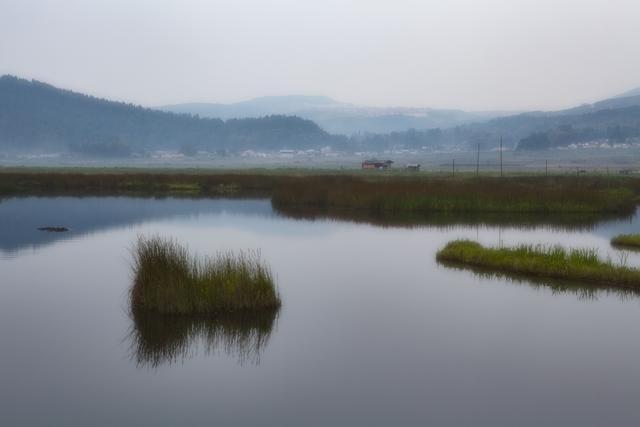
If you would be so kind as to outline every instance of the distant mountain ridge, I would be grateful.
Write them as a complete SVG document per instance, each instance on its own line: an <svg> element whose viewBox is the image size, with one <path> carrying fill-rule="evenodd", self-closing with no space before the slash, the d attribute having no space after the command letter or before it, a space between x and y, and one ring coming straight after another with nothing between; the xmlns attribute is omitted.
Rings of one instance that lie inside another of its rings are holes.
<svg viewBox="0 0 640 427"><path fill-rule="evenodd" d="M624 92L613 97L611 98L622 98L631 97L640 96L640 87L633 89Z"/></svg>
<svg viewBox="0 0 640 427"><path fill-rule="evenodd" d="M483 121L513 113L501 112L468 112L460 110L448 109L391 107L368 107L345 103L323 96L291 95L293 96L267 96L230 104L208 103L187 103L161 106L157 109L178 113L184 113L213 118L238 118L259 117L275 114L293 115L314 121L327 132L348 135L359 133L385 133L405 131L411 129L446 128L468 123Z"/></svg>
<svg viewBox="0 0 640 427"><path fill-rule="evenodd" d="M235 152L248 149L275 150L285 148L313 148L329 145L338 146L345 143L345 139L331 135L319 128L314 122L296 117L277 115L251 119L232 119L226 120L202 118L154 110L130 104L105 100L67 90L60 89L38 81L30 81L11 76L1 76L0 81L0 149L6 152L49 150L69 152L92 156L121 157L150 150L165 149L179 149L189 153L198 150Z"/></svg>
<svg viewBox="0 0 640 427"><path fill-rule="evenodd" d="M373 123L380 128L393 127L402 123L408 130L385 132L362 132L349 137L329 133L311 120L289 115L265 115L258 118L205 118L187 114L160 111L129 104L102 99L11 76L2 76L0 80L0 155L20 153L58 153L92 157L112 157L145 156L153 151L164 150L179 151L189 156L203 151L219 155L250 150L265 152L285 149L296 150L318 149L329 146L338 151L365 152L401 149L475 149L479 144L484 150L497 147L501 138L506 148L538 150L603 140L619 143L640 142L640 96L634 95L612 98L567 110L548 112L530 112L461 124L421 129L414 124L426 114L431 122L437 122L438 114L445 114L441 122L448 122L456 110L434 110L427 114L425 109L374 109L370 117L364 115L362 107L354 107L325 97L263 97L248 103L255 113L270 112L274 108L287 112L296 111L303 106L315 108L314 114L321 114L324 122L346 120L346 126L354 126L354 116L344 118L341 112L355 108L366 125ZM378 115L383 110L388 114Z"/></svg>

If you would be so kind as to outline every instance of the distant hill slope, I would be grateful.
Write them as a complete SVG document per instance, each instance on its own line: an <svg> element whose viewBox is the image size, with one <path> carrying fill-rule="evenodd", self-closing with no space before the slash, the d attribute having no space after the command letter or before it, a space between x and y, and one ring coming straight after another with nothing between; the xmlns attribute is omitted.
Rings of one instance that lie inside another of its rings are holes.
<svg viewBox="0 0 640 427"><path fill-rule="evenodd" d="M632 89L625 92L614 97L615 98L622 98L631 97L640 96L640 87L638 88Z"/></svg>
<svg viewBox="0 0 640 427"><path fill-rule="evenodd" d="M573 108L551 112L543 112L527 113L494 121L495 124L516 132L514 137L519 140L517 148L524 150L538 150L566 146L570 144L588 142L596 140L607 140L611 143L624 143L640 136L640 89L635 89L618 96Z"/></svg>
<svg viewBox="0 0 640 427"><path fill-rule="evenodd" d="M387 108L359 106L340 102L327 97L295 95L291 96L268 96L231 104L201 103L188 103L157 107L164 111L194 114L204 117L217 118L233 118L260 117L273 114L293 115L311 120L317 123L325 130L331 133L349 135L362 132L379 133L397 132L412 129L446 128L467 123L484 121L512 113L496 112L468 112L457 110L391 107Z"/></svg>
<svg viewBox="0 0 640 427"><path fill-rule="evenodd" d="M254 119L234 119L225 121L218 119L204 119L186 115L157 111L129 104L101 99L66 90L59 89L44 83L26 80L11 76L1 76L0 81L0 151L11 152L52 150L76 152L92 156L126 156L133 152L166 148L190 150L202 149L211 151L220 150L237 151L247 149L313 148L328 145L338 146L345 143L346 139L330 135L311 121L295 117L271 116Z"/></svg>
<svg viewBox="0 0 640 427"><path fill-rule="evenodd" d="M496 128L508 131L518 143L517 148L522 149L533 150L551 148L577 143L606 139L612 142L626 142L630 139L640 137L640 104L618 108L597 109L587 112L578 112L574 114L530 116L526 114L497 120L490 124Z"/></svg>
<svg viewBox="0 0 640 427"><path fill-rule="evenodd" d="M592 104L587 104L572 108L548 113L541 113L544 115L572 115L599 111L604 110L631 107L636 106L640 106L640 88L615 97L599 101Z"/></svg>

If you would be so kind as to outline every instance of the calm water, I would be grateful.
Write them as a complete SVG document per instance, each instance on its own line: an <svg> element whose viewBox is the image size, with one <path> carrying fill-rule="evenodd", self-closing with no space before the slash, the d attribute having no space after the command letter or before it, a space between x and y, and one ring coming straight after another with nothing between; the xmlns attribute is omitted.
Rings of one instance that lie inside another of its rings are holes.
<svg viewBox="0 0 640 427"><path fill-rule="evenodd" d="M607 294L559 293L549 288L497 278L479 277L468 271L452 270L434 263L435 251L452 238L469 237L487 244L554 243L600 248L601 255L619 259L620 252L610 249L608 239L618 232L638 230L638 219L605 223L579 232L556 227L468 226L397 228L325 220L315 221L286 219L274 213L268 201L195 200L104 198L10 199L0 202L0 420L1 426L165 426L254 426L640 426L640 297ZM201 255L224 249L259 248L276 275L283 302L281 312L265 318L231 318L218 321L130 317L126 301L131 279L129 251L138 235L155 233L176 238ZM36 226L67 225L72 231L61 234L35 231ZM627 263L640 266L640 255L629 254Z"/></svg>

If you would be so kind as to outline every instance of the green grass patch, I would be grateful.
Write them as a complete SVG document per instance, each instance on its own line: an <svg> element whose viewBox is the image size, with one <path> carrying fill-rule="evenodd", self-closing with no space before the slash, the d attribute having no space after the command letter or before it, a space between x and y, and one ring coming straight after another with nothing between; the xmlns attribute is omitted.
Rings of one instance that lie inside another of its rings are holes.
<svg viewBox="0 0 640 427"><path fill-rule="evenodd" d="M611 243L613 246L634 248L640 249L640 234L621 234L616 236L611 239Z"/></svg>
<svg viewBox="0 0 640 427"><path fill-rule="evenodd" d="M623 256L618 264L610 260L601 260L596 249L566 249L560 246L528 245L522 245L515 247L488 248L470 240L456 240L449 243L437 253L436 258L440 263L473 268L480 268L486 271L491 271L535 277L566 280L574 281L599 287L607 287L640 290L640 269L626 267L626 260Z"/></svg>
<svg viewBox="0 0 640 427"><path fill-rule="evenodd" d="M219 253L216 257L200 258L192 256L187 249L175 241L158 237L145 238L140 237L133 251L134 259L133 266L135 277L130 294L132 310L146 310L166 314L199 314L212 315L229 312L275 308L280 307L280 300L270 268L261 261L259 253L255 251Z"/></svg>

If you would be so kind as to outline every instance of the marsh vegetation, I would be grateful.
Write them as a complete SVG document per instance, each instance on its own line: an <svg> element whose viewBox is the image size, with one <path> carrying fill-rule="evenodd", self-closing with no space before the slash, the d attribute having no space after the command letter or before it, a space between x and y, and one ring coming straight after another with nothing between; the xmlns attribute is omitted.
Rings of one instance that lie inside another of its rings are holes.
<svg viewBox="0 0 640 427"><path fill-rule="evenodd" d="M635 249L640 249L640 234L620 234L615 236L611 240L611 244L616 247Z"/></svg>
<svg viewBox="0 0 640 427"><path fill-rule="evenodd" d="M134 282L130 292L130 297L132 310L145 310L163 314L212 315L237 311L269 309L279 308L281 301L270 269L261 259L258 251L225 252L219 253L215 257L199 258L192 256L187 249L176 241L155 236L147 238L140 236L133 251Z"/></svg>
<svg viewBox="0 0 640 427"><path fill-rule="evenodd" d="M631 214L634 210L640 190L640 181L630 177L580 176L516 176L512 177L472 176L449 177L438 174L423 174L381 173L375 175L357 172L284 170L268 171L233 171L223 172L195 170L190 171L118 170L71 170L8 170L0 172L0 196L31 195L117 195L207 197L269 197L277 210L306 209L338 209L390 214L467 213L532 213Z"/></svg>
<svg viewBox="0 0 640 427"><path fill-rule="evenodd" d="M466 240L456 240L449 243L435 254L437 261L443 264L495 272L508 273L525 276L575 281L587 285L599 287L607 287L640 290L640 269L627 267L624 254L617 263L610 259L601 260L596 249L566 249L561 246L529 245L521 245L514 247L487 248L474 241Z"/></svg>

